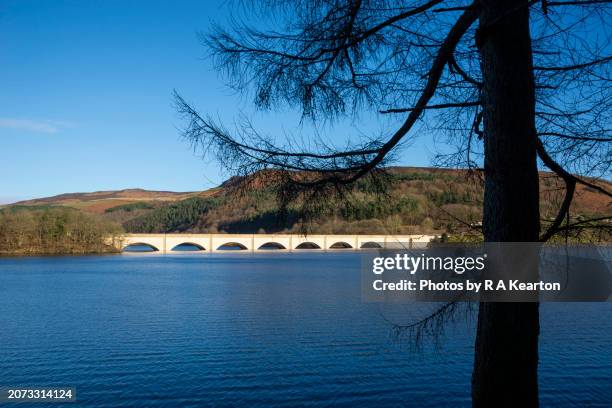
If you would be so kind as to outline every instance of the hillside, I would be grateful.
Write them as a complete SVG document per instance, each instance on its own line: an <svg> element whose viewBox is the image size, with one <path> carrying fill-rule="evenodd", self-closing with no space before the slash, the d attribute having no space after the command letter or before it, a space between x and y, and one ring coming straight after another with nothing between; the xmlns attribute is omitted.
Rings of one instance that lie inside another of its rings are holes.
<svg viewBox="0 0 612 408"><path fill-rule="evenodd" d="M441 169L397 167L389 169L392 178L387 195L374 195L363 185L358 186L352 194L350 204L335 203L308 226L311 233L396 233L400 234L427 233L453 233L464 232L470 228L463 223L478 225L482 215L482 185L478 179L468 176L466 171ZM285 218L278 218L278 209L273 192L262 187L238 194L231 188L236 180L229 180L212 194L195 196L153 209L147 210L137 216L122 218L124 228L131 232L179 231L244 233L267 232L299 232L302 227L296 212L290 208ZM612 215L612 204L608 198L588 188L578 185L575 199L571 210L572 218L580 219ZM562 183L550 173L541 173L542 219L553 219L563 195Z"/></svg>
<svg viewBox="0 0 612 408"><path fill-rule="evenodd" d="M62 206L76 208L87 212L100 214L104 213L107 209L123 205L132 204L138 202L145 202L163 204L181 200L201 194L200 192L183 192L161 191L152 191L140 189L126 189L115 191L103 191L83 193L69 193L43 198L21 201L13 204L10 206L25 206L29 207L46 206Z"/></svg>
<svg viewBox="0 0 612 408"><path fill-rule="evenodd" d="M296 210L291 208L284 218L277 218L278 209L273 192L261 186L245 192L238 193L232 188L238 180L230 179L217 188L200 192L149 191L137 189L88 193L75 193L17 203L11 207L41 208L51 206L70 207L97 214L109 221L122 224L126 232L212 232L217 233L294 232L303 231ZM347 204L334 203L307 227L311 233L318 233L458 233L470 230L469 224L477 226L481 218L482 208L482 185L478 179L461 170L397 167L389 169L391 180L386 195L371 194L366 185L358 185L351 195L351 202ZM612 203L608 198L579 184L571 211L572 219L580 219L612 215ZM542 219L552 219L563 196L562 182L550 173L541 173ZM612 184L600 182L611 190Z"/></svg>

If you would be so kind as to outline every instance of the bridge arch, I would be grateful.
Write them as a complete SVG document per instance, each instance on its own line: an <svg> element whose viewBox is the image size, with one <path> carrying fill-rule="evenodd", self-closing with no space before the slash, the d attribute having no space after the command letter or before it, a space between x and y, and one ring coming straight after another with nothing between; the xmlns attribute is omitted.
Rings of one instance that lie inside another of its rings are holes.
<svg viewBox="0 0 612 408"><path fill-rule="evenodd" d="M144 242L134 242L126 245L122 248L122 252L158 252L159 248L151 244Z"/></svg>
<svg viewBox="0 0 612 408"><path fill-rule="evenodd" d="M171 250L172 251L182 251L187 252L204 251L207 249L206 248L199 244L192 242L184 242L174 246Z"/></svg>
<svg viewBox="0 0 612 408"><path fill-rule="evenodd" d="M367 241L369 242L364 242L360 247L360 248L367 249L382 249L383 247L380 243L371 241Z"/></svg>
<svg viewBox="0 0 612 408"><path fill-rule="evenodd" d="M258 247L258 250L282 250L287 249L285 246L277 242L266 242Z"/></svg>
<svg viewBox="0 0 612 408"><path fill-rule="evenodd" d="M344 241L340 241L333 244L328 248L331 249L352 249L353 247L353 246Z"/></svg>
<svg viewBox="0 0 612 408"><path fill-rule="evenodd" d="M307 242L303 242L296 246L295 249L321 249L321 247L317 244L313 242L305 241Z"/></svg>
<svg viewBox="0 0 612 408"><path fill-rule="evenodd" d="M216 249L222 251L243 250L247 250L248 248L244 245L238 242L228 242L221 245Z"/></svg>

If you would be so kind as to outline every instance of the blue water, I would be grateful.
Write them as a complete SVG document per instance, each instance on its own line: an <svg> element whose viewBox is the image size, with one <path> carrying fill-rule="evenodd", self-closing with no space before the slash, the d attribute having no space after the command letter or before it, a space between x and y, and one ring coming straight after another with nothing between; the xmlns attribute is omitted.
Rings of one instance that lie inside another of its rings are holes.
<svg viewBox="0 0 612 408"><path fill-rule="evenodd" d="M470 405L470 376L473 359L474 321L460 317L454 324L447 324L443 338L425 338L418 350L411 341L394 337L394 324L406 324L427 313L432 305L420 304L388 306L361 302L359 254L348 252L343 253L259 254L186 254L174 255L140 254L81 257L0 258L0 386L76 386L78 401L64 406L132 407L221 406L275 407L288 406L390 406L453 407ZM598 304L542 304L540 383L542 406L612 406L612 303Z"/></svg>

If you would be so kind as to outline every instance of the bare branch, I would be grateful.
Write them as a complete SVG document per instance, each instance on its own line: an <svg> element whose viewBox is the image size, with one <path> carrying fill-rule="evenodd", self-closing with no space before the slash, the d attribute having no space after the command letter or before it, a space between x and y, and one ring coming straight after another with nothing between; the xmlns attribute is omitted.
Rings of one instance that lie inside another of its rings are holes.
<svg viewBox="0 0 612 408"><path fill-rule="evenodd" d="M545 71L567 71L578 70L597 65L604 64L612 60L612 56L607 57L588 62L585 63L566 66L552 67L538 66L534 66L534 70Z"/></svg>
<svg viewBox="0 0 612 408"><path fill-rule="evenodd" d="M557 1L547 2L548 7L549 6L570 6L572 5L577 6L581 6L597 4L608 4L612 2L609 0L583 0L581 1Z"/></svg>
<svg viewBox="0 0 612 408"><path fill-rule="evenodd" d="M566 171L548 155L541 141L537 138L536 147L538 155L547 166L564 180L566 185L566 193L557 215L552 223L540 238L540 242L546 242L555 234L559 231L559 227L568 213L574 195L576 184L576 178Z"/></svg>
<svg viewBox="0 0 612 408"><path fill-rule="evenodd" d="M433 105L429 105L422 108L424 110L440 109L453 108L457 108L468 107L479 106L481 102L479 101L467 101L469 102L455 103L450 103ZM393 109L382 110L378 112L382 114L395 113L400 113L411 112L417 108L397 108Z"/></svg>
<svg viewBox="0 0 612 408"><path fill-rule="evenodd" d="M605 138L585 136L580 136L566 135L561 133L553 132L540 132L537 136L550 136L568 139L575 140L587 141L604 142L612 142L612 138Z"/></svg>
<svg viewBox="0 0 612 408"><path fill-rule="evenodd" d="M327 173L320 178L309 181L302 179L290 181L302 188L312 188L325 185L347 185L357 180L381 164L390 152L408 132L419 118L435 92L445 67L452 56L459 41L477 18L476 9L471 9L461 15L450 30L434 58L425 84L415 105L402 125L386 142L373 141L359 149L342 152L331 152L324 154L290 151L273 145L255 133L248 138L257 140L259 144L247 143L236 139L210 121L203 118L177 94L176 99L178 110L189 120L189 125L182 134L193 143L215 148L222 162L238 162L241 169L270 168L311 171L318 174ZM401 14L405 16L423 9L425 6ZM428 5L435 4L431 1Z"/></svg>

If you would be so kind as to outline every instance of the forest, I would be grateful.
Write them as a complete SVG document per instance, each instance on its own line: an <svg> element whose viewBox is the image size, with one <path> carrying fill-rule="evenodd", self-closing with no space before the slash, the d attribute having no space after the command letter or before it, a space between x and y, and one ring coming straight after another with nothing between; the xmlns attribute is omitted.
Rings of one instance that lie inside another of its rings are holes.
<svg viewBox="0 0 612 408"><path fill-rule="evenodd" d="M281 210L274 190L258 186L256 174L247 184L241 183L239 188L227 181L213 197L193 197L156 208L123 222L126 231L143 233L160 232L245 233L307 232L312 233L395 233L410 234L443 232L452 227L447 219L438 217L440 206L452 205L461 217L476 222L479 212L479 204L475 199L478 188L472 184L460 183L462 173L436 173L413 171L408 173L395 169L390 171L385 186L372 186L364 182L357 183L349 199L336 202L325 202L325 206L315 218L306 223L298 216L298 210L295 205ZM107 215L121 219L125 216L124 210L107 209Z"/></svg>
<svg viewBox="0 0 612 408"><path fill-rule="evenodd" d="M274 189L262 187L257 181L257 175L252 176L253 180L242 183L242 188L235 188L235 182L225 182L212 196L194 197L139 212L124 222L127 212L113 209L108 209L106 215L122 222L126 232L142 233L159 232L234 233L297 233L354 234L444 234L454 240L483 240L480 228L482 216L482 183L478 176L461 170L406 168L389 168L385 185L376 187L364 181L358 182L343 200L326 202L315 217L304 223L299 214L299 202L281 211ZM610 228L595 228L586 220L609 215L609 201L598 196L596 192L579 186L570 219L572 227L567 230L568 239L575 241L609 241ZM562 198L559 178L550 173L540 173L542 223L552 222L557 205ZM555 238L565 240L565 236Z"/></svg>
<svg viewBox="0 0 612 408"><path fill-rule="evenodd" d="M33 207L11 207L0 210L0 255L34 255L106 253L117 252L115 248L107 244L107 238L119 235L123 232L121 226L108 220L70 208L50 207L37 208Z"/></svg>

